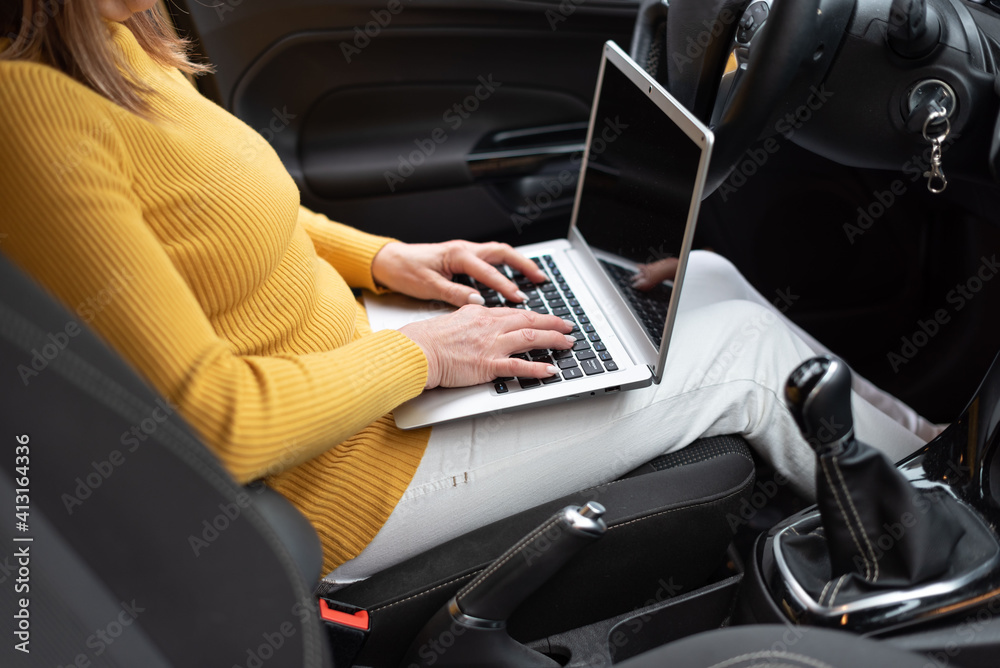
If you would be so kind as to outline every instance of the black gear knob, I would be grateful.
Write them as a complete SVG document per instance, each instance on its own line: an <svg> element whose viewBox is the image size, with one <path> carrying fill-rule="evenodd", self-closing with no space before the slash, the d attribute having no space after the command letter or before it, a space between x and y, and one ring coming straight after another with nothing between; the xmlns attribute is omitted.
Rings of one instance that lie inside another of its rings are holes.
<svg viewBox="0 0 1000 668"><path fill-rule="evenodd" d="M825 355L806 360L790 374L785 389L786 402L804 437L818 454L835 453L841 451L853 438L853 415L851 405L851 372L845 363L834 357Z"/></svg>

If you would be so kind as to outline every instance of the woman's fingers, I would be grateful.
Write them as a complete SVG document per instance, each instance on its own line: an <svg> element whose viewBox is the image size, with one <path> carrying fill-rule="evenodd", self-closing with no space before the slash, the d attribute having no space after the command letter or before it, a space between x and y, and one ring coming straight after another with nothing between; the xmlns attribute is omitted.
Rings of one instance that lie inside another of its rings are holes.
<svg viewBox="0 0 1000 668"><path fill-rule="evenodd" d="M476 289L451 281L436 273L430 272L425 278L437 294L436 298L458 307L470 304L483 305L485 301Z"/></svg>
<svg viewBox="0 0 1000 668"><path fill-rule="evenodd" d="M493 367L493 374L494 378L510 377L533 378L543 379L554 375L559 372L558 368L552 364L546 363L533 362L516 358L501 359L496 361Z"/></svg>
<svg viewBox="0 0 1000 668"><path fill-rule="evenodd" d="M505 264L525 275L530 280L535 283L542 283L548 279L545 273L539 269L535 262L515 251L510 245L501 243L483 244L490 256L483 259L496 264Z"/></svg>
<svg viewBox="0 0 1000 668"><path fill-rule="evenodd" d="M462 264L462 269L456 269L456 273L466 273L504 295L505 298L516 303L523 301L527 298L513 282L497 270L494 266L504 264L519 272L535 283L546 282L548 278L533 261L518 253L508 244L492 242L483 244L476 244L465 247L457 258Z"/></svg>
<svg viewBox="0 0 1000 668"><path fill-rule="evenodd" d="M672 280L675 278L679 260L672 257L660 260L653 263L638 266L638 271L632 278L631 284L633 288L640 290L648 290L667 280Z"/></svg>
<svg viewBox="0 0 1000 668"><path fill-rule="evenodd" d="M564 350L570 348L576 343L576 339L570 335L551 330L523 329L518 329L502 335L498 337L504 351L509 350L509 354L519 353L537 349L555 349Z"/></svg>
<svg viewBox="0 0 1000 668"><path fill-rule="evenodd" d="M506 300L516 303L526 301L527 297L516 284L506 277L493 266L470 251L466 251L461 255L459 273L464 273L470 276L503 295Z"/></svg>
<svg viewBox="0 0 1000 668"><path fill-rule="evenodd" d="M549 364L510 358L510 355L535 349L569 349L576 341L568 335L574 324L555 316L510 308L486 308L466 305L454 313L406 325L399 329L423 349L428 361L428 388L440 385L455 387L486 382L498 376L514 376L544 378L553 374Z"/></svg>
<svg viewBox="0 0 1000 668"><path fill-rule="evenodd" d="M498 312L509 320L505 331L509 332L521 329L532 330L551 330L568 334L576 323L548 314L540 314L529 310L511 309L498 309Z"/></svg>

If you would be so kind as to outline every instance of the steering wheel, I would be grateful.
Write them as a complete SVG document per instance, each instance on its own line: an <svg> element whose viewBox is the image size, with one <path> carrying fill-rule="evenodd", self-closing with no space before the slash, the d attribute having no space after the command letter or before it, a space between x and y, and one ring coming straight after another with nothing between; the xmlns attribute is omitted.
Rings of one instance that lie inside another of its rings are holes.
<svg viewBox="0 0 1000 668"><path fill-rule="evenodd" d="M761 148L749 150L760 137L780 134L809 151L846 166L920 175L926 168L931 136L949 137L941 128L951 128L947 160L948 173L970 181L1000 180L1000 113L997 94L1000 84L994 56L984 45L1000 40L999 9L950 0L642 0L630 54L673 95L715 132L716 140L705 195L711 194ZM935 122L938 131L921 132Z"/></svg>
<svg viewBox="0 0 1000 668"><path fill-rule="evenodd" d="M832 60L855 0L670 0L646 0L641 4L631 55L665 86L677 99L715 131L716 142L705 191L706 197L723 183L775 116L789 106L788 99L800 104L812 85L819 82Z"/></svg>

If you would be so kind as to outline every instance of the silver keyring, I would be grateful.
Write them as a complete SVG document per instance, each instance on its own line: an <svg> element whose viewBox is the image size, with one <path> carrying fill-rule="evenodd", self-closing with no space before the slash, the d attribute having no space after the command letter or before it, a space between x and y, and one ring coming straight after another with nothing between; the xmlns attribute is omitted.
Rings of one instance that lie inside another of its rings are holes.
<svg viewBox="0 0 1000 668"><path fill-rule="evenodd" d="M939 141L943 140L950 132L950 121L946 110L940 109L931 113L925 121L923 125L922 132L924 139L930 142ZM942 118L945 124L944 131L934 139L928 136L928 129L931 124Z"/></svg>

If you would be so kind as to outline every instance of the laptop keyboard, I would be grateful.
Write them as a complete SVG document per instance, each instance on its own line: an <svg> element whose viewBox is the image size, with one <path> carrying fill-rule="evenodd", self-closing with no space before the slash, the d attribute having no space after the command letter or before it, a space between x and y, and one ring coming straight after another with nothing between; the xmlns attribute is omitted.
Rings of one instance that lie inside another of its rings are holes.
<svg viewBox="0 0 1000 668"><path fill-rule="evenodd" d="M559 373L545 379L507 377L493 380L494 388L499 395L520 389L528 389L618 370L618 366L579 302L564 279L556 263L550 255L530 259L549 277L548 281L537 285L519 272L504 265L495 267L517 284L519 289L529 297L524 303L507 303L500 293L465 275L456 275L452 280L478 289L487 307L508 307L531 310L538 313L555 315L574 324L571 334L578 340L570 350L537 349L511 356L517 358L554 365L560 369Z"/></svg>
<svg viewBox="0 0 1000 668"><path fill-rule="evenodd" d="M621 293L627 300L649 335L652 339L655 345L659 346L662 339L664 326L672 291L669 287L661 283L648 291L640 291L632 287L631 282L635 273L618 265L601 260L599 261L608 274L618 285Z"/></svg>

